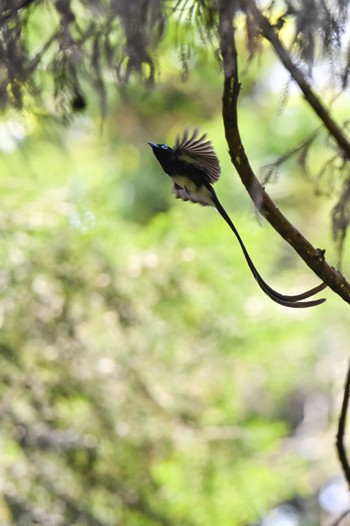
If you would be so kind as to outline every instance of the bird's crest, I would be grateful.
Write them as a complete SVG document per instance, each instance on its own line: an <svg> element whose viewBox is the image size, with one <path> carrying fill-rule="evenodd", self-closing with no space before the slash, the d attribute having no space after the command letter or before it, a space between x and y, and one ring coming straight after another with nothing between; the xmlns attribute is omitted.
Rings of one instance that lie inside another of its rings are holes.
<svg viewBox="0 0 350 526"><path fill-rule="evenodd" d="M206 140L206 134L205 134L198 138L199 132L197 127L191 135L189 130L187 127L183 136L178 135L176 141L174 152L177 158L197 166L204 171L207 176L209 183L214 184L219 178L221 173L220 164L210 141Z"/></svg>

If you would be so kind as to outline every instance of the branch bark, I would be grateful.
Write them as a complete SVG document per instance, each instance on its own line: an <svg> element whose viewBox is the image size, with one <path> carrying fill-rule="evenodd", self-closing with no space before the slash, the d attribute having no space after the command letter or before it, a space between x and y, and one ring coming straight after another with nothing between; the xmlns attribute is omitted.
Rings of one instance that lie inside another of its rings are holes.
<svg viewBox="0 0 350 526"><path fill-rule="evenodd" d="M223 118L226 138L229 148L231 160L250 196L259 211L273 227L294 249L310 268L335 292L345 301L350 304L350 285L343 276L326 262L323 251L314 247L288 220L277 207L261 185L256 176L250 164L244 148L240 134L238 120L238 103L240 88L238 69L238 61L233 24L238 5L237 0L220 0L219 7L219 27L220 45L224 69Z"/></svg>

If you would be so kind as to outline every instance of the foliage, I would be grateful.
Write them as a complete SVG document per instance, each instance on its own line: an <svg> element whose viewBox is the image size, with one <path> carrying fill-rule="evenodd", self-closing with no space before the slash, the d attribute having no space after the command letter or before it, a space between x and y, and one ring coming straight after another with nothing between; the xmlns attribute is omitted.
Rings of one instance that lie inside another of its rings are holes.
<svg viewBox="0 0 350 526"><path fill-rule="evenodd" d="M203 43L216 47L217 8L215 2L101 1L84 0L50 2L10 0L1 4L1 102L22 112L6 111L0 130L2 186L0 283L1 471L0 523L12 525L213 525L254 524L282 502L302 502L308 514L305 524L319 524L323 520L313 498L330 478L339 474L333 449L334 424L349 336L347 313L330 296L327 309L296 314L267 303L249 275L231 235L213 210L170 204L168 181L156 170L145 140L171 140L184 123L204 125L220 156L224 174L230 173L220 118L221 77L217 64L209 58ZM301 108L292 92L280 115L274 109L281 105L281 94L269 91L274 65L268 52L260 55L261 67L253 60L248 68L242 65L242 127L247 147L257 167L269 163L312 136L317 123ZM273 285L282 284L286 290L312 285L302 264L247 212L247 202L238 189L233 192L230 178L226 177L216 185L262 272ZM313 4L325 18L309 18L303 2L270 2L265 9L281 28L294 51L311 65L316 64L316 48L332 57L338 48L343 27L340 8L347 9L347 3ZM290 183L283 164L280 169L279 202L322 246L326 243L327 222L306 190L306 180L296 175ZM244 18L242 9L239 29L241 53L262 51L252 21ZM318 173L326 156L323 139L318 134L308 157ZM336 25L335 38L318 49L320 24ZM157 81L157 66L164 82L150 93L137 80ZM94 95L97 90L105 115L103 134L99 135L99 112ZM183 85L178 72L179 64L190 80ZM65 116L66 129L58 127L57 114ZM118 95L110 88L116 83L123 85ZM294 152L302 158L302 148Z"/></svg>
<svg viewBox="0 0 350 526"><path fill-rule="evenodd" d="M6 0L1 4L0 19L1 37L0 56L2 68L0 99L3 106L13 105L18 108L28 105L28 96L36 96L37 103L46 105L42 94L51 79L56 100L61 108L68 113L85 109L86 101L84 85L91 84L98 93L104 108L107 83L128 82L134 73L148 82L154 82L157 63L157 50L166 28L175 21L178 28L178 41L184 69L188 68L188 55L191 46L197 46L197 35L193 39L195 26L205 47L217 45L218 3L211 0L178 0L172 4L163 0L134 0L127 2L120 0L60 0L47 2L42 0ZM276 27L281 28L288 22L288 27L294 27L291 45L302 59L311 69L323 56L330 60L334 73L341 79L344 89L348 81L349 58L348 45L344 38L349 2L344 0L327 3L322 0L294 1L286 0L282 2L271 2L264 7L271 20L276 20ZM238 7L245 16L246 44L251 56L259 48L259 32L248 13L249 3L240 2ZM336 61L344 51L343 67L335 69Z"/></svg>
<svg viewBox="0 0 350 526"><path fill-rule="evenodd" d="M172 3L159 0L76 0L72 2L65 0L50 1L38 0L9 0L2 2L0 14L0 59L2 66L0 81L0 103L3 108L10 106L20 109L27 108L53 113L69 120L77 112L84 111L92 97L90 86L98 95L102 116L106 116L110 87L132 83L138 78L150 85L156 80L162 42L171 28L175 26L175 42L180 58L184 78L188 77L194 49L202 48L220 60L218 49L218 14L221 3L210 0L178 0ZM302 68L307 81L313 82L312 72L320 64L328 64L328 74L332 84L337 86L336 97L347 87L350 57L346 32L349 4L348 0L339 0L327 3L322 0L285 0L281 2L272 1L263 5L264 12L288 47L290 54ZM337 198L332 214L332 231L341 255L349 222L348 162L342 162L346 154L339 149L335 157L333 149L320 172L330 174ZM244 44L251 59L262 51L261 31L251 13L252 0L230 1L244 30ZM312 145L305 137L300 145L293 145L296 150L303 146L304 159ZM309 179L317 179L316 175L307 171Z"/></svg>
<svg viewBox="0 0 350 526"><path fill-rule="evenodd" d="M313 468L291 443L302 444L303 405L316 396L327 399L334 384L322 371L339 362L348 337L344 314L335 304L332 314L320 311L307 316L269 308L248 273L230 233L211 210L181 206L137 224L122 217L126 206L121 200L113 203L116 183L126 179L130 185L141 167L121 164L128 141L111 118L101 139L88 132L90 125L82 120L71 124L65 132L49 127L51 135L35 126L13 152L2 156L3 186L1 280L2 287L1 396L2 494L0 520L7 524L101 525L124 524L249 524L282 500L305 497L319 488L318 467ZM265 250L271 234L262 231L253 219L246 217L239 229L258 259L261 271L276 283L283 279L282 266L288 268L296 262L280 248ZM321 414L316 431L310 421L303 424L328 455L319 459L319 465L330 465L323 425L328 427ZM316 485L308 486L307 469L315 470ZM151 165L143 164L143 176L152 180ZM336 336L337 347L323 344ZM64 151L51 144L54 137ZM269 275L268 267L280 262ZM142 114L133 116L142 123ZM334 381L342 383L341 373ZM158 118L151 127L158 129Z"/></svg>

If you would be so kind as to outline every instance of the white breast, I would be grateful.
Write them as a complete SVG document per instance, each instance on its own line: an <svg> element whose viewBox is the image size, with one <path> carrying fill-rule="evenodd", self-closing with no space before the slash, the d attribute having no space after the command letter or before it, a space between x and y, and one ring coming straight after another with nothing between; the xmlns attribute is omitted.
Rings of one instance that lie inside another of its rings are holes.
<svg viewBox="0 0 350 526"><path fill-rule="evenodd" d="M177 175L172 176L173 181L188 192L195 195L199 196L203 199L209 204L213 206L213 203L210 192L204 185L198 186L191 180L185 176Z"/></svg>
<svg viewBox="0 0 350 526"><path fill-rule="evenodd" d="M188 192L196 194L198 193L199 189L195 183L191 180L185 176L179 175L174 175L176 176L172 176L173 181L180 186L185 189L187 189Z"/></svg>

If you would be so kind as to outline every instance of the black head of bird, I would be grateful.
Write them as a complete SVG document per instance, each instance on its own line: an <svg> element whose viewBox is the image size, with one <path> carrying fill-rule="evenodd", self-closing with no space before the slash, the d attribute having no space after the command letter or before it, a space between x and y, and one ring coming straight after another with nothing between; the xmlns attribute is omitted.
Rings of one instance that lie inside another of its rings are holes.
<svg viewBox="0 0 350 526"><path fill-rule="evenodd" d="M175 160L174 155L174 150L166 144L157 144L150 142L148 142L152 149L154 154L166 173L170 170Z"/></svg>
<svg viewBox="0 0 350 526"><path fill-rule="evenodd" d="M274 290L263 280L252 261L242 240L235 226L219 200L212 185L219 179L221 171L219 162L211 143L206 140L206 134L199 137L197 128L192 134L186 129L183 137L178 136L174 148L164 144L147 143L152 147L153 152L166 174L173 180L173 191L176 197L186 201L191 201L202 205L215 207L237 238L248 265L252 273L262 290L275 302L288 307L299 308L311 307L323 303L325 299L321 299L309 301L300 301L312 296L325 288L327 284L323 283L303 293L296 295L284 295Z"/></svg>

